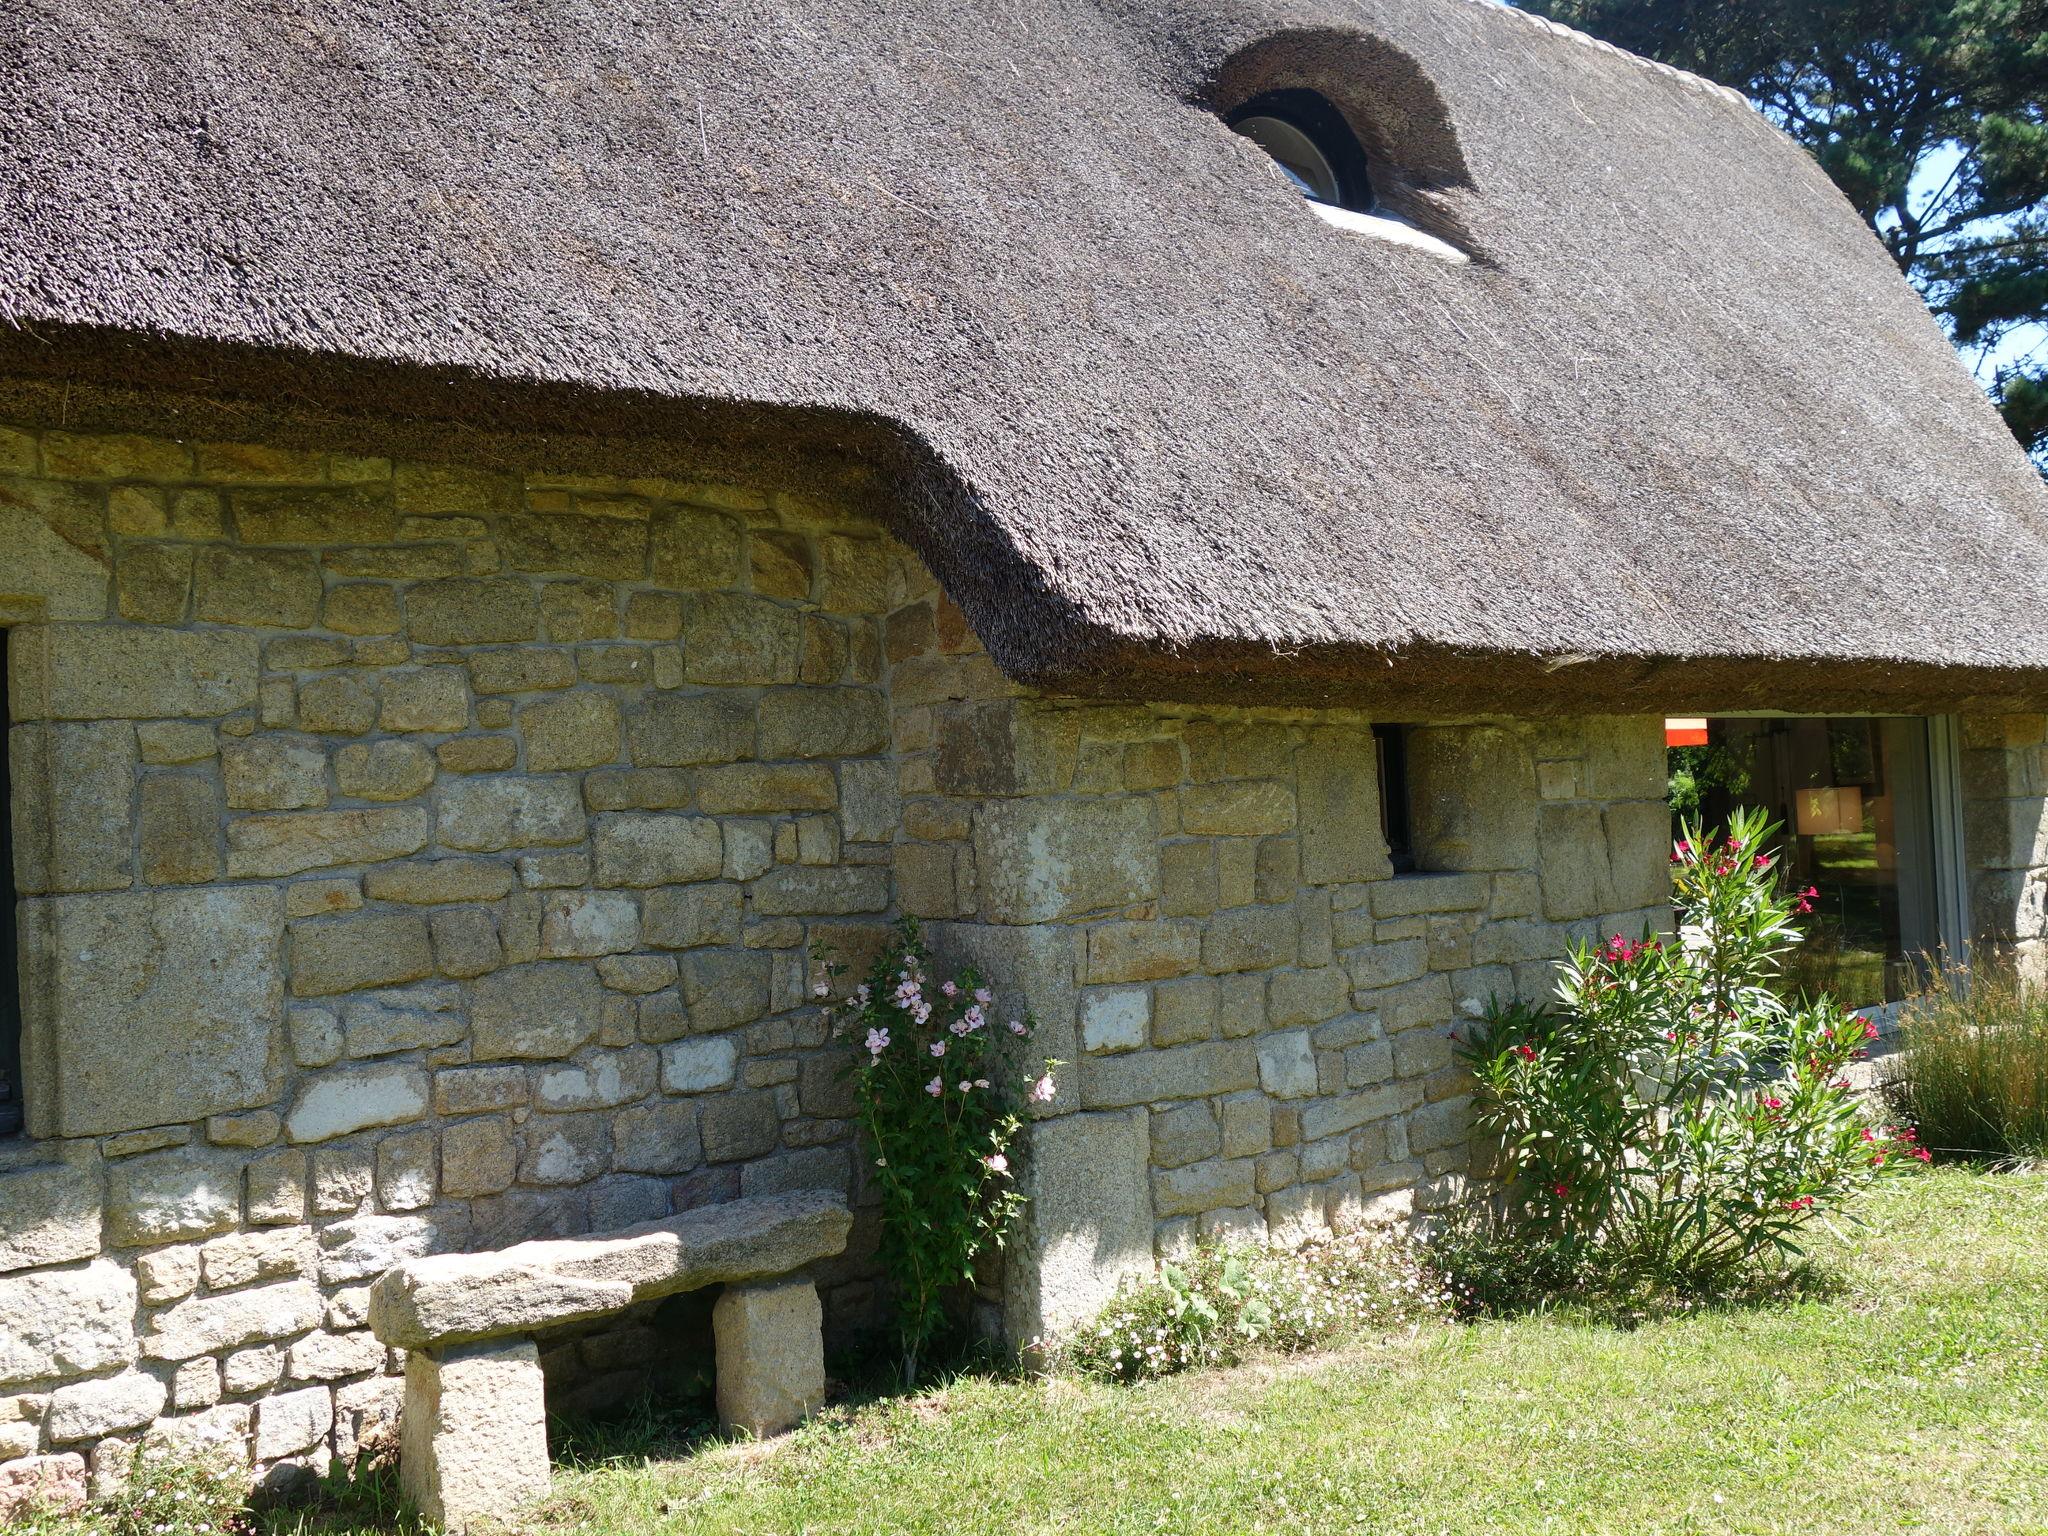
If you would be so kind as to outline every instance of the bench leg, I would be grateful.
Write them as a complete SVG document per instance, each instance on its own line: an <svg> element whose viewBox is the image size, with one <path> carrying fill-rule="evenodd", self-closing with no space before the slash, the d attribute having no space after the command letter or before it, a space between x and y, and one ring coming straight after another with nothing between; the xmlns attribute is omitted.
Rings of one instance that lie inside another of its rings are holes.
<svg viewBox="0 0 2048 1536"><path fill-rule="evenodd" d="M808 1279L770 1284L729 1287L715 1305L713 1316L716 1352L716 1401L723 1426L761 1437L789 1429L813 1412L823 1401L825 1382L822 1343L822 1311L815 1286Z"/></svg>
<svg viewBox="0 0 2048 1536"><path fill-rule="evenodd" d="M400 1481L403 1492L431 1523L457 1533L475 1523L506 1520L520 1505L547 1492L550 1484L543 1381L536 1344L528 1338L411 1351L407 1357L400 1431Z"/></svg>

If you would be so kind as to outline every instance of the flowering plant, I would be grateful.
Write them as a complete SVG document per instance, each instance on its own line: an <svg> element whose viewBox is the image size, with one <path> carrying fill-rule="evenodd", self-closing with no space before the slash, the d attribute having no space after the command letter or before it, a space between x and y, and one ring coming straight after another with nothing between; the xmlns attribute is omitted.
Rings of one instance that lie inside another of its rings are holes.
<svg viewBox="0 0 2048 1536"><path fill-rule="evenodd" d="M1429 1271L1422 1248L1407 1235L1379 1226L1314 1238L1295 1250L1200 1244L1178 1262L1160 1264L1152 1274L1127 1280L1103 1312L1062 1341L1055 1357L1081 1374L1126 1381L1156 1378L1190 1368L1234 1364L1253 1348L1296 1352L1348 1335L1413 1328L1425 1318L1447 1316L1451 1294Z"/></svg>
<svg viewBox="0 0 2048 1536"><path fill-rule="evenodd" d="M827 1006L838 1034L855 1045L851 1068L857 1117L873 1156L873 1177L881 1195L881 1260L896 1284L903 1382L915 1383L920 1353L943 1324L945 1296L972 1280L976 1262L988 1247L1000 1247L1025 1202L1010 1155L1021 1122L1017 1099L1047 1103L1055 1094L1052 1060L1024 1078L1018 1095L1007 1090L1004 1073L1033 1032L1029 1018L998 1022L990 1013L994 998L973 970L933 982L929 952L914 921L904 920L896 937L849 996ZM827 974L837 978L846 968L834 964ZM817 989L829 997L830 980Z"/></svg>
<svg viewBox="0 0 2048 1536"><path fill-rule="evenodd" d="M1766 841L1778 830L1760 811L1737 812L1724 838L1687 825L1670 858L1678 940L1611 938L1597 949L1580 944L1560 967L1556 1005L1496 1005L1464 1050L1479 1080L1481 1126L1498 1136L1524 1211L1545 1232L1646 1276L1683 1285L1711 1281L1768 1252L1797 1253L1796 1232L1823 1211L1841 1206L1884 1170L1926 1156L1911 1130L1870 1123L1844 1071L1877 1027L1828 999L1789 1001L1774 987L1814 893L1785 891Z"/></svg>
<svg viewBox="0 0 2048 1536"><path fill-rule="evenodd" d="M247 1510L249 1475L223 1458L184 1460L157 1451L131 1454L123 1489L97 1509L84 1528L112 1536L254 1536L258 1526Z"/></svg>

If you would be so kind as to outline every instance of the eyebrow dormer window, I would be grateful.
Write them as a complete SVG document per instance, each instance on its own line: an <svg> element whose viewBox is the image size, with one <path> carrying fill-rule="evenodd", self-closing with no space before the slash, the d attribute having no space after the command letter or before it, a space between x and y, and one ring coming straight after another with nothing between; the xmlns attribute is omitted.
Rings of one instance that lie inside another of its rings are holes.
<svg viewBox="0 0 2048 1536"><path fill-rule="evenodd" d="M1336 227L1421 251L1452 264L1465 265L1470 259L1466 252L1401 217L1375 210L1376 198L1365 153L1349 123L1327 98L1312 89L1291 88L1266 91L1249 99L1226 115L1227 126L1260 146L1324 221Z"/></svg>
<svg viewBox="0 0 2048 1536"><path fill-rule="evenodd" d="M1349 126L1328 100L1310 89L1269 90L1243 104L1228 116L1228 126L1262 147L1307 199L1319 204L1361 211L1372 209L1374 199L1365 156Z"/></svg>

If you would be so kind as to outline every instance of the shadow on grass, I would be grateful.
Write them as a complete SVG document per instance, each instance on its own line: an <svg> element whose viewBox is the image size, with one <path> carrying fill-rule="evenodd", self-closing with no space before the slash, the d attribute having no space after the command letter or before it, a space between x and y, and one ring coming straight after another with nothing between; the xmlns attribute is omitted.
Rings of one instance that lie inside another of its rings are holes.
<svg viewBox="0 0 2048 1536"><path fill-rule="evenodd" d="M266 1536L430 1536L432 1529L407 1507L399 1489L395 1453L368 1453L349 1467L337 1462L325 1475L263 1504L252 1511L258 1530Z"/></svg>
<svg viewBox="0 0 2048 1536"><path fill-rule="evenodd" d="M1847 1289L1847 1277L1834 1262L1793 1253L1681 1279L1647 1270L1624 1255L1604 1255L1596 1249L1561 1241L1476 1207L1452 1215L1431 1238L1429 1264L1453 1296L1456 1316L1465 1321L1541 1316L1627 1330L1680 1317L1781 1307L1839 1296Z"/></svg>
<svg viewBox="0 0 2048 1536"><path fill-rule="evenodd" d="M634 1396L598 1412L573 1412L550 1417L548 1428L551 1467L558 1476L633 1469L682 1460L735 1440L720 1427L709 1372ZM399 1490L395 1452L385 1451L306 1483L254 1513L263 1536L431 1536L432 1529L407 1507ZM827 1407L812 1424L826 1431L874 1403L903 1395L893 1353L880 1340L865 1340L829 1359ZM939 1392L964 1378L1011 1379L1020 1373L989 1346L956 1342L919 1382L919 1392ZM580 1503L574 1491L558 1488L554 1496L536 1505L514 1529L576 1529Z"/></svg>
<svg viewBox="0 0 2048 1536"><path fill-rule="evenodd" d="M685 1384L680 1390L656 1390L634 1398L601 1415L563 1416L549 1422L551 1458L557 1471L581 1471L637 1465L687 1456L733 1439L720 1427L712 1384L706 1379ZM813 1423L826 1426L875 1403L905 1395L894 1354L884 1342L868 1340L835 1354L828 1363L826 1409ZM963 1379L1004 1380L1020 1378L1021 1370L991 1346L958 1341L924 1372L914 1391L934 1394Z"/></svg>

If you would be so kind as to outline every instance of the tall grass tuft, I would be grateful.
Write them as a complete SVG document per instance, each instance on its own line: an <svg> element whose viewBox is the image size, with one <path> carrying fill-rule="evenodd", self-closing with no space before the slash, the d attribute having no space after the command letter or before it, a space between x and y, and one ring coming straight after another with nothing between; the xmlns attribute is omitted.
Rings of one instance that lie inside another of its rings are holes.
<svg viewBox="0 0 2048 1536"><path fill-rule="evenodd" d="M1917 1126L1922 1144L1944 1156L2000 1161L2024 1161L2048 1157L2048 987L2023 977L2008 956L1979 956L1974 963L1936 965L1924 986L1903 1005L1900 1028L1901 1047L1889 1063L1885 1092L1896 1116Z"/></svg>

